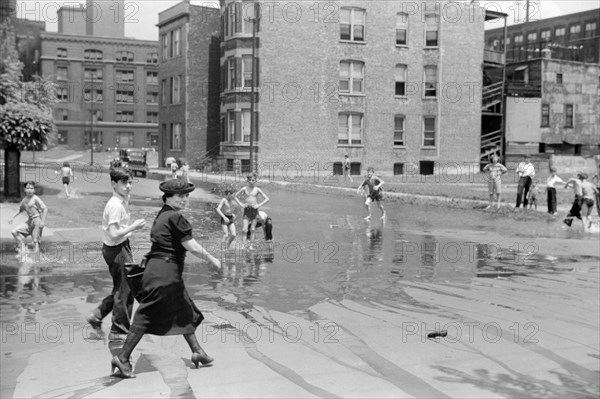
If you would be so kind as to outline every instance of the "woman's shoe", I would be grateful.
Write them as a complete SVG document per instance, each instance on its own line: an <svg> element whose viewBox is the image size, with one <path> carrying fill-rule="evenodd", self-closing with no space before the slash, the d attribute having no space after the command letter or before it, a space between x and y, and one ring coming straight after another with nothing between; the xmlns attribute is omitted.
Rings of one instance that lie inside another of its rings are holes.
<svg viewBox="0 0 600 399"><path fill-rule="evenodd" d="M131 365L129 361L125 362L121 362L118 356L114 356L111 361L111 372L114 376L115 374L115 369L119 369L120 373L121 378L134 378L136 377L131 368Z"/></svg>
<svg viewBox="0 0 600 399"><path fill-rule="evenodd" d="M205 365L212 363L215 359L207 355L202 349L201 352L196 352L192 353L192 355L191 360L198 369L198 363L202 363L200 364Z"/></svg>

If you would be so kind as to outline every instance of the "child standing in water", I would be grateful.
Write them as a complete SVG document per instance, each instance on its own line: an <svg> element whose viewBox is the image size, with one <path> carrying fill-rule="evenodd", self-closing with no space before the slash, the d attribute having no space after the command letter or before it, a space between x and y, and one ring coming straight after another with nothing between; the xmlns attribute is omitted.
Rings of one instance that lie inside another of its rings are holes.
<svg viewBox="0 0 600 399"><path fill-rule="evenodd" d="M224 193L225 197L221 199L219 204L216 209L217 213L221 216L221 225L223 232L223 236L222 243L225 243L225 249L228 249L234 240L236 236L236 230L234 222L235 220L235 215L232 210L231 203L233 199L233 190L227 188Z"/></svg>
<svg viewBox="0 0 600 399"><path fill-rule="evenodd" d="M255 237L256 219L259 208L269 201L269 199L263 191L255 185L258 176L254 173L249 173L247 177L248 184L237 192L234 197L237 203L244 209L243 222L243 226L242 245L245 245L248 228L250 228L251 236L251 242L253 242ZM238 197L242 193L246 194L245 203L242 203ZM263 200L259 205L258 200L258 195L262 195Z"/></svg>
<svg viewBox="0 0 600 399"><path fill-rule="evenodd" d="M365 202L365 206L368 212L368 216L363 219L367 220L367 221L371 219L371 203L375 201L380 209L382 213L381 219L385 219L386 214L383 206L381 202L383 198L381 187L384 183L384 181L374 175L374 168L370 166L367 170L367 178L363 182L357 189L357 193L360 193L361 189L366 186L368 189L367 197Z"/></svg>
<svg viewBox="0 0 600 399"><path fill-rule="evenodd" d="M9 225L13 223L14 218L22 212L26 213L28 217L28 221L11 231L11 232L18 246L17 250L22 256L25 252L25 238L31 234L35 248L35 252L39 252L39 245L42 232L48 212L48 209L42 200L35 194L36 184L34 181L28 181L24 184L25 190L25 196L19 205L19 208L15 215L8 221Z"/></svg>

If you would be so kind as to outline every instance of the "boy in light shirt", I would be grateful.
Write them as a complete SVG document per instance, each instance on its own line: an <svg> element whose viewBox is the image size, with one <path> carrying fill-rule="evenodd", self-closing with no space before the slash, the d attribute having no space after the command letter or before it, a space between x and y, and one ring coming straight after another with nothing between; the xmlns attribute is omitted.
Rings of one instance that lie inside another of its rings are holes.
<svg viewBox="0 0 600 399"><path fill-rule="evenodd" d="M555 167L550 167L550 175L547 179L546 183L547 187L547 201L548 213L557 216L557 205L556 192L555 183L567 184L556 174L557 170Z"/></svg>

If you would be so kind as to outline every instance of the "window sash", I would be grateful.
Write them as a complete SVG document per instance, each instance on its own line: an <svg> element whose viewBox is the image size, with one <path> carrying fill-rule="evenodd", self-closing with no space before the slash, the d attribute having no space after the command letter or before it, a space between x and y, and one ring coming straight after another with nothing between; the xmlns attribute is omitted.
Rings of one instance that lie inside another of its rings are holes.
<svg viewBox="0 0 600 399"><path fill-rule="evenodd" d="M438 46L438 16L430 14L425 16L425 47L434 47Z"/></svg>
<svg viewBox="0 0 600 399"><path fill-rule="evenodd" d="M573 105L571 104L565 104L565 127L573 127Z"/></svg>
<svg viewBox="0 0 600 399"><path fill-rule="evenodd" d="M172 124L171 133L171 149L176 149L178 150L182 148L181 137L181 124L179 123L174 123L176 124Z"/></svg>
<svg viewBox="0 0 600 399"><path fill-rule="evenodd" d="M394 121L394 137L393 144L396 146L403 146L404 144L404 130L405 120L404 116L395 116Z"/></svg>
<svg viewBox="0 0 600 399"><path fill-rule="evenodd" d="M364 65L362 62L342 61L340 64L340 74L339 87L340 93L363 93L364 89L363 85L364 79Z"/></svg>
<svg viewBox="0 0 600 399"><path fill-rule="evenodd" d="M244 56L242 57L243 63L242 61L243 71L243 87L248 87L249 89L252 85L252 56Z"/></svg>
<svg viewBox="0 0 600 399"><path fill-rule="evenodd" d="M353 114L341 113L338 118L338 144L362 144L363 128L363 114Z"/></svg>
<svg viewBox="0 0 600 399"><path fill-rule="evenodd" d="M548 127L549 125L549 104L542 104L541 117L541 127Z"/></svg>
<svg viewBox="0 0 600 399"><path fill-rule="evenodd" d="M437 68L432 66L427 66L424 70L424 97L437 97Z"/></svg>
<svg viewBox="0 0 600 399"><path fill-rule="evenodd" d="M403 64L398 64L395 68L395 95L400 96L406 96L406 84L407 66Z"/></svg>
<svg viewBox="0 0 600 399"><path fill-rule="evenodd" d="M361 9L347 8L342 8L340 11L340 40L359 41L364 41L365 37L365 11Z"/></svg>
<svg viewBox="0 0 600 399"><path fill-rule="evenodd" d="M436 129L435 125L436 121L434 117L424 117L423 122L423 146L430 147L435 147L436 143L435 142Z"/></svg>

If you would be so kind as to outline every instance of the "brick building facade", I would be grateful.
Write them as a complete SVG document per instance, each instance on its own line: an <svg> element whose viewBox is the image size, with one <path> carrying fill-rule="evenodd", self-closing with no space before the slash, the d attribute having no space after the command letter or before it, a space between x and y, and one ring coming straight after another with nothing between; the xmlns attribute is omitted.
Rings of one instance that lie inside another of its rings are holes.
<svg viewBox="0 0 600 399"><path fill-rule="evenodd" d="M382 174L433 173L445 164L477 164L479 160L481 123L481 81L484 43L484 12L476 5L442 1L411 2L407 1L335 1L324 3L282 1L276 3L259 1L261 8L257 37L257 83L259 94L256 106L258 167L287 170L293 174L300 168L306 176L317 172L330 175L347 153L354 163L353 174L363 173L367 166L373 166ZM251 23L243 17L254 15L246 2L226 0L221 2L222 20L221 68L223 89L221 107L222 134L220 159L224 168L232 169L248 158L248 146L250 130L250 81L252 73L251 53L252 49Z"/></svg>
<svg viewBox="0 0 600 399"><path fill-rule="evenodd" d="M160 85L160 112L159 161L162 165L165 158L173 156L177 159L186 159L192 167L198 167L209 158L217 155L219 150L219 18L220 10L213 8L191 5L186 0L159 13L159 33L160 61L158 78Z"/></svg>

